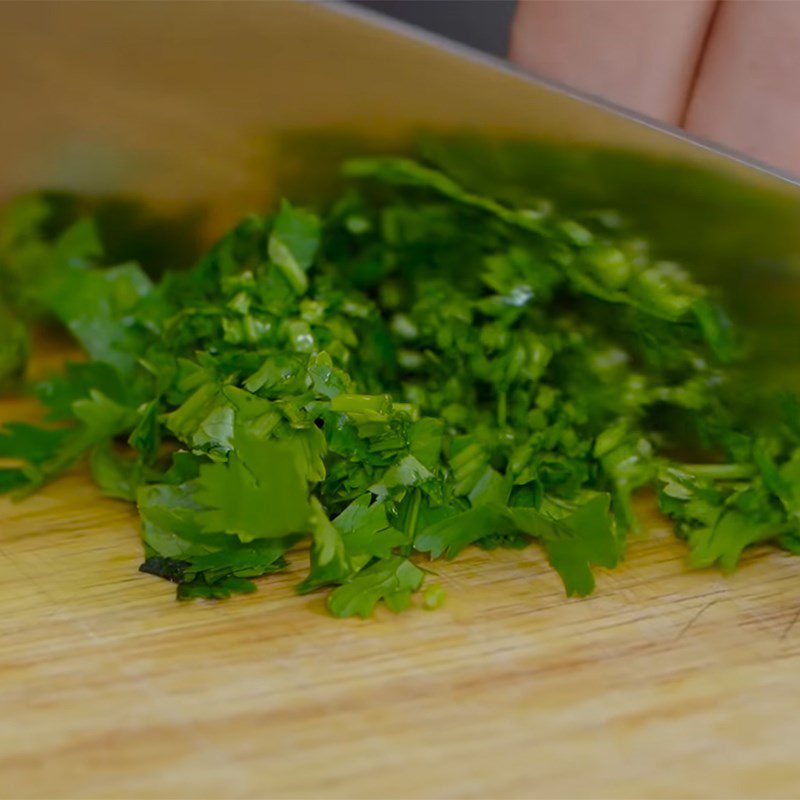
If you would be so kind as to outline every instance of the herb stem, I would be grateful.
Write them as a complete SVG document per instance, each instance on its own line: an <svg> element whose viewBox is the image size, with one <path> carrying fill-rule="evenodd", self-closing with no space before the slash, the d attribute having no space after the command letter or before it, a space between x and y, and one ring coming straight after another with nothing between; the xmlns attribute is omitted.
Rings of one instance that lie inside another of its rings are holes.
<svg viewBox="0 0 800 800"><path fill-rule="evenodd" d="M406 532L410 541L413 541L416 531L421 503L421 493L419 489L414 489L414 497L409 517L406 526Z"/></svg>
<svg viewBox="0 0 800 800"><path fill-rule="evenodd" d="M497 404L497 411L498 425L501 427L505 427L507 422L507 394L506 390L503 390L498 393Z"/></svg>
<svg viewBox="0 0 800 800"><path fill-rule="evenodd" d="M720 480L731 480L752 478L756 473L756 469L754 465L746 464L685 464L681 465L681 469L697 477L701 477Z"/></svg>

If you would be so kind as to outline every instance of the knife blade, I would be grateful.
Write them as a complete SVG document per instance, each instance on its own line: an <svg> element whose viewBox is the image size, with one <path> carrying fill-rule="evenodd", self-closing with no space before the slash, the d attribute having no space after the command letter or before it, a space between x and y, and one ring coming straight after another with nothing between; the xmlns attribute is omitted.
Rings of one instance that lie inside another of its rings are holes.
<svg viewBox="0 0 800 800"><path fill-rule="evenodd" d="M800 366L797 344L800 319L800 184L793 178L691 136L514 68L506 63L363 9L336 3L187 4L180 2L105 4L79 1L0 5L0 95L4 100L4 123L0 128L0 198L39 188L140 197L155 207L171 211L202 207L210 236L250 209L266 204L283 192L319 196L336 178L336 163L350 153L405 149L425 130L428 155L459 176L512 199L515 191L551 197L570 211L616 207L652 241L665 258L676 258L725 292L736 316L759 333L756 363L775 380Z"/></svg>

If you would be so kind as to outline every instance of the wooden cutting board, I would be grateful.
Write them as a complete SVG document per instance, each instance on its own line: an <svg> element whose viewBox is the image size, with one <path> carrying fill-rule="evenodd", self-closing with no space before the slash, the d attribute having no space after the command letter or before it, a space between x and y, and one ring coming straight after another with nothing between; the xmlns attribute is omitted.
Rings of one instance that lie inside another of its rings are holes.
<svg viewBox="0 0 800 800"><path fill-rule="evenodd" d="M599 575L596 595L569 601L538 549L487 553L473 549L452 563L434 565L449 596L435 613L416 608L396 617L384 609L373 620L335 620L325 613L322 596L294 596L303 554L291 573L261 580L259 593L222 602L177 603L172 585L136 571L141 558L135 511L124 503L102 498L81 469L20 504L0 501L0 797L11 798L273 797L400 798L464 797L613 798L797 797L800 787L798 691L800 678L800 559L765 550L752 550L735 576L687 572L682 548L644 500L641 512L652 521L648 535L632 543L623 568ZM0 421L36 417L34 403L17 398L0 403Z"/></svg>
<svg viewBox="0 0 800 800"><path fill-rule="evenodd" d="M645 501L641 513L652 522L647 536L632 542L625 566L600 576L592 598L569 600L539 551L467 552L455 562L435 565L448 596L443 609L338 621L326 615L322 596L294 596L299 569L261 581L259 593L219 603L176 603L172 585L136 571L142 557L135 511L128 505L102 497L79 469L19 505L0 499L0 798L145 798L158 797L384 798L499 797L578 798L790 797L800 795L800 713L800 559L755 549L734 576L686 572L682 549ZM288 160L279 142L320 126L393 134L424 123L435 128L476 124L563 141L609 143L701 161L760 186L770 179L709 151L508 73L382 30L365 35L361 24L308 3L6 3L0 27L0 89L5 111L0 128L0 196L44 186L94 193L132 193L169 208L203 201L217 226L263 204L281 170L309 172L307 159ZM0 400L0 422L37 415L29 400ZM781 234L781 223L766 216L758 247ZM737 221L720 214L726 240Z"/></svg>

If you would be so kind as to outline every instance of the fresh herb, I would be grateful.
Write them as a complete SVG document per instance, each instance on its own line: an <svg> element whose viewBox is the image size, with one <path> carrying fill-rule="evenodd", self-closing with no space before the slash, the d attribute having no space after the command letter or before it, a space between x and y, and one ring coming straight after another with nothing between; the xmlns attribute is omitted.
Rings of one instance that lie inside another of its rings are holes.
<svg viewBox="0 0 800 800"><path fill-rule="evenodd" d="M83 220L50 239L44 235L47 205L30 198L10 207L0 223L0 266L6 279L0 379L19 374L27 349L21 306L52 315L66 326L90 357L36 387L51 427L9 423L0 434L0 456L12 462L0 471L0 490L26 494L87 456L96 482L106 494L138 504L146 559L141 570L178 583L178 598L218 598L255 590L254 578L283 569L310 543L308 572L297 591L328 590L328 607L335 616L369 616L379 601L400 612L424 583L423 555L451 558L473 543L487 549L541 546L570 595L585 595L594 589L594 567L613 568L623 556L626 532L637 525L630 498L641 488L657 486L662 509L688 544L690 566L733 569L746 547L764 541L800 553L800 408L788 397L761 423L735 380L739 343L712 295L675 264L656 261L644 242L613 227L613 214L582 220L560 218L546 202L519 209L465 190L449 176L406 158L365 158L344 166L354 185L322 216L284 201L276 215L247 217L187 271L168 272L155 282L133 263L101 268L102 249L92 224ZM423 607L439 607L445 593L436 583L423 591ZM704 463L680 463L674 453L700 453Z"/></svg>

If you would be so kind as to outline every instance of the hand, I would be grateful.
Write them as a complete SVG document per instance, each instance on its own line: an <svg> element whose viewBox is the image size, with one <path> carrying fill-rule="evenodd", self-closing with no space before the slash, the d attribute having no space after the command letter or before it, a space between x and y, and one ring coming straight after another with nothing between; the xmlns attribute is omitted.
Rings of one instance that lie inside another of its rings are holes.
<svg viewBox="0 0 800 800"><path fill-rule="evenodd" d="M520 0L512 30L510 57L521 66L717 142L766 163L800 175L800 0L524 0Z"/></svg>

